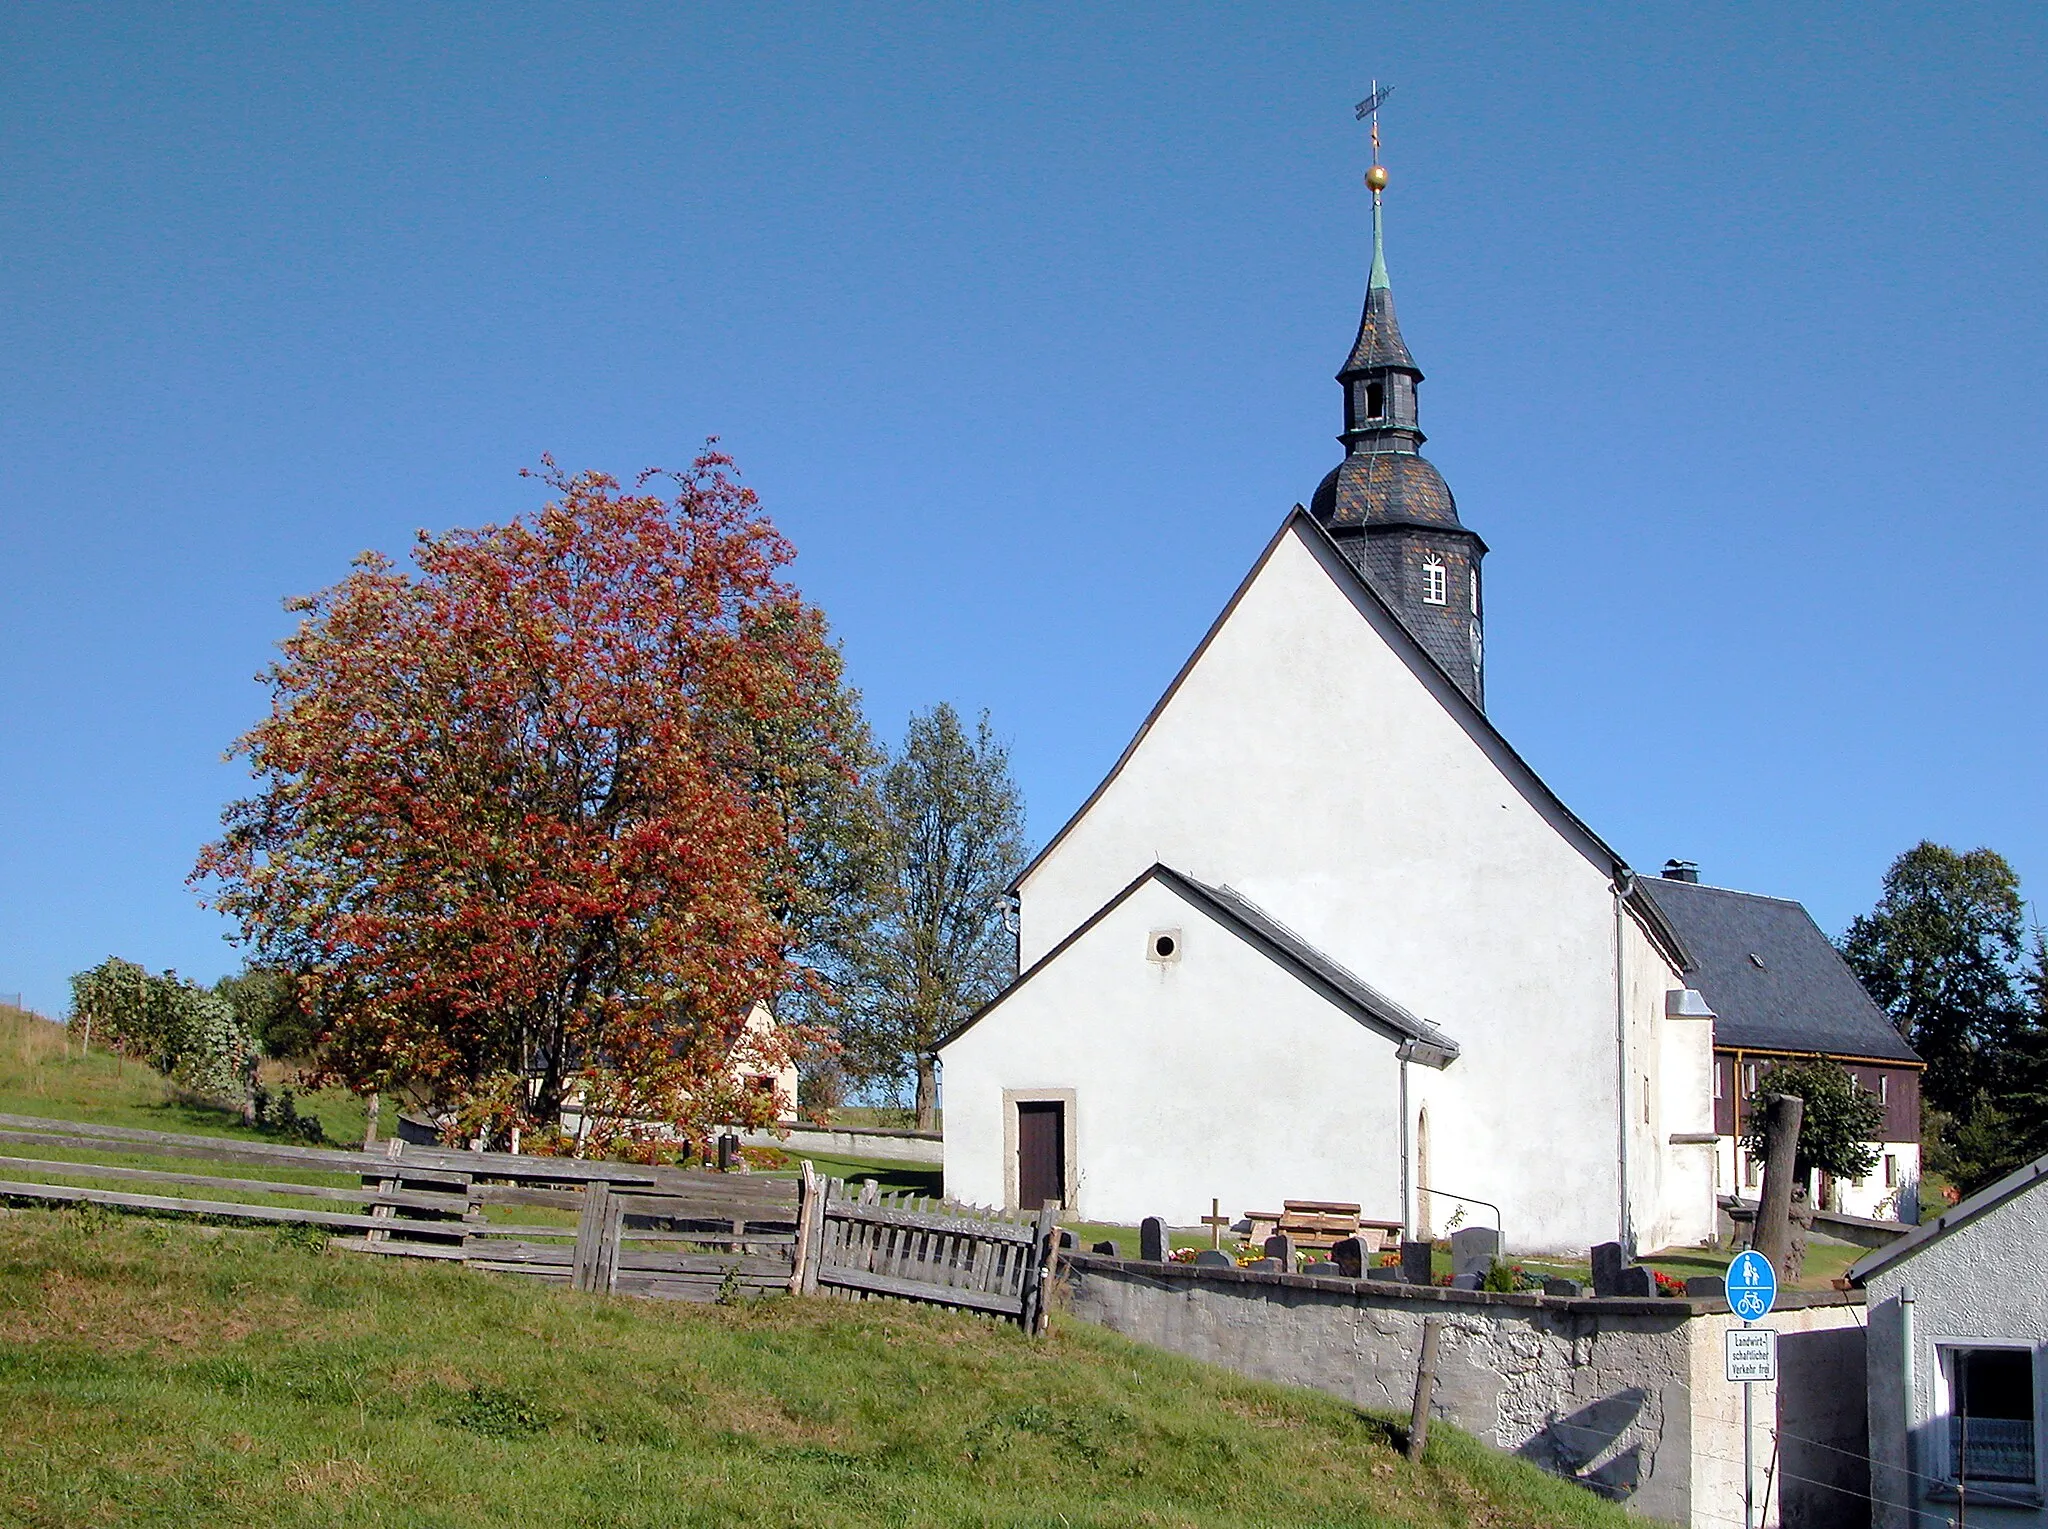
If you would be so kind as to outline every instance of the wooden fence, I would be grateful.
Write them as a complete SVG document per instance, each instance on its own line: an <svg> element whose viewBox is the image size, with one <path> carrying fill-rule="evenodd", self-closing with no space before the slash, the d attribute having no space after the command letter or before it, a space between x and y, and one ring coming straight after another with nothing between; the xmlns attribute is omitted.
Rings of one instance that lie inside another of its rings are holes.
<svg viewBox="0 0 2048 1529"><path fill-rule="evenodd" d="M985 1208L907 1196L880 1197L872 1180L856 1191L804 1168L801 1180L582 1160L427 1148L393 1139L372 1153L167 1133L0 1114L0 1149L86 1150L354 1176L360 1187L111 1165L29 1155L0 1155L0 1200L69 1203L257 1222L311 1224L334 1232L337 1246L372 1254L458 1261L477 1270L531 1277L584 1290L699 1302L778 1292L917 1301L1001 1316L1036 1334L1043 1329L1056 1230L1049 1210L1022 1221ZM577 1224L490 1221L492 1207L534 1207L577 1212ZM262 1200L187 1197L128 1190L130 1182L266 1197ZM46 1182L52 1176L123 1185L117 1189ZM276 1203L292 1199L338 1203L332 1210Z"/></svg>

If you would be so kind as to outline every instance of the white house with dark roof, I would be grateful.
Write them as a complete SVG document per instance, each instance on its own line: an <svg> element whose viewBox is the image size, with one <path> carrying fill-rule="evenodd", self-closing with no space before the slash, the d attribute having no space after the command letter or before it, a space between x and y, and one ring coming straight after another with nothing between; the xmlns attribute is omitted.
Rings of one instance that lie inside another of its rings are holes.
<svg viewBox="0 0 2048 1529"><path fill-rule="evenodd" d="M1079 1220L1191 1224L1218 1200L1231 1214L1292 1199L1357 1202L1365 1215L1427 1236L1458 1222L1499 1225L1512 1251L1577 1251L1610 1239L1644 1250L1703 1241L1715 1232L1714 1014L1688 975L1696 963L1657 895L1543 783L1484 713L1482 543L1420 448L1417 365L1401 337L1382 253L1376 192L1372 273L1357 339L1343 368L1345 456L1304 507L1296 505L1101 784L1018 879L1020 977L942 1044L946 1190L965 1199L1026 1208L1057 1201Z"/></svg>
<svg viewBox="0 0 2048 1529"><path fill-rule="evenodd" d="M1849 1276L1867 1295L1867 1405L1873 1529L1966 1523L1987 1528L2048 1524L2048 1438L2042 1433L2048 1390L2048 1285L2042 1262L2048 1250L2048 1156L1991 1185L1851 1267Z"/></svg>
<svg viewBox="0 0 2048 1529"><path fill-rule="evenodd" d="M1692 961L1686 978L1713 1010L1716 1179L1720 1192L1755 1199L1762 1168L1742 1147L1743 1104L1773 1066L1819 1055L1837 1060L1885 1106L1877 1164L1864 1178L1832 1182L1824 1173L1810 1189L1816 1204L1860 1216L1918 1223L1921 1125L1920 1082L1923 1063L1875 1003L1801 904L1697 883L1697 868L1674 860L1662 877L1642 883L1681 939Z"/></svg>

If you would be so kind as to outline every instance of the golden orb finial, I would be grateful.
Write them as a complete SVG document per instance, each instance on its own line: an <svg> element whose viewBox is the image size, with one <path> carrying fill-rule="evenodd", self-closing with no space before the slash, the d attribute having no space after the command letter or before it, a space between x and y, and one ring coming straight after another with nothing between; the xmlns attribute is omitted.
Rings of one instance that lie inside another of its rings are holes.
<svg viewBox="0 0 2048 1529"><path fill-rule="evenodd" d="M1375 164L1369 168L1364 177L1366 185L1375 192L1383 191L1388 183L1388 173L1383 166Z"/></svg>

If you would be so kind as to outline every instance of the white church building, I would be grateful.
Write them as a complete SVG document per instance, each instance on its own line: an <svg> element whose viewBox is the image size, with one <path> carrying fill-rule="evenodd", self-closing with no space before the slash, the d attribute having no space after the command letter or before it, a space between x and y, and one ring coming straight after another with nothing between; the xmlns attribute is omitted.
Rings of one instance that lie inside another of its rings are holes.
<svg viewBox="0 0 2048 1529"><path fill-rule="evenodd" d="M1382 254L1376 191L1373 264L1359 336L1343 371L1346 458L1282 525L1104 781L1019 878L1021 976L942 1044L946 1192L1011 1207L1058 1202L1078 1220L1130 1224L1149 1214L1190 1225L1218 1200L1231 1215L1293 1199L1352 1202L1417 1234L1497 1220L1512 1251L1580 1250L1611 1238L1644 1250L1709 1238L1716 1218L1713 1014L1686 979L1691 960L1675 928L1622 859L1563 804L1487 720L1483 702L1481 543L1419 447L1416 366L1400 335Z"/></svg>

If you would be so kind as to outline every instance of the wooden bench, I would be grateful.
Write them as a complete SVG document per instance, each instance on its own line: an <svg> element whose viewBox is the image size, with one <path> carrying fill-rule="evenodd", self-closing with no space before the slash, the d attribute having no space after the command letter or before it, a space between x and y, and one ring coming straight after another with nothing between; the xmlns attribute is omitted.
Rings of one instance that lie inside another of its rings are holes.
<svg viewBox="0 0 2048 1529"><path fill-rule="evenodd" d="M1255 1247L1276 1232L1290 1236L1298 1250L1328 1251L1344 1238L1359 1236L1381 1251L1398 1250L1402 1229L1401 1222L1364 1218L1357 1203L1288 1200L1281 1212L1246 1211L1250 1227L1246 1242Z"/></svg>

